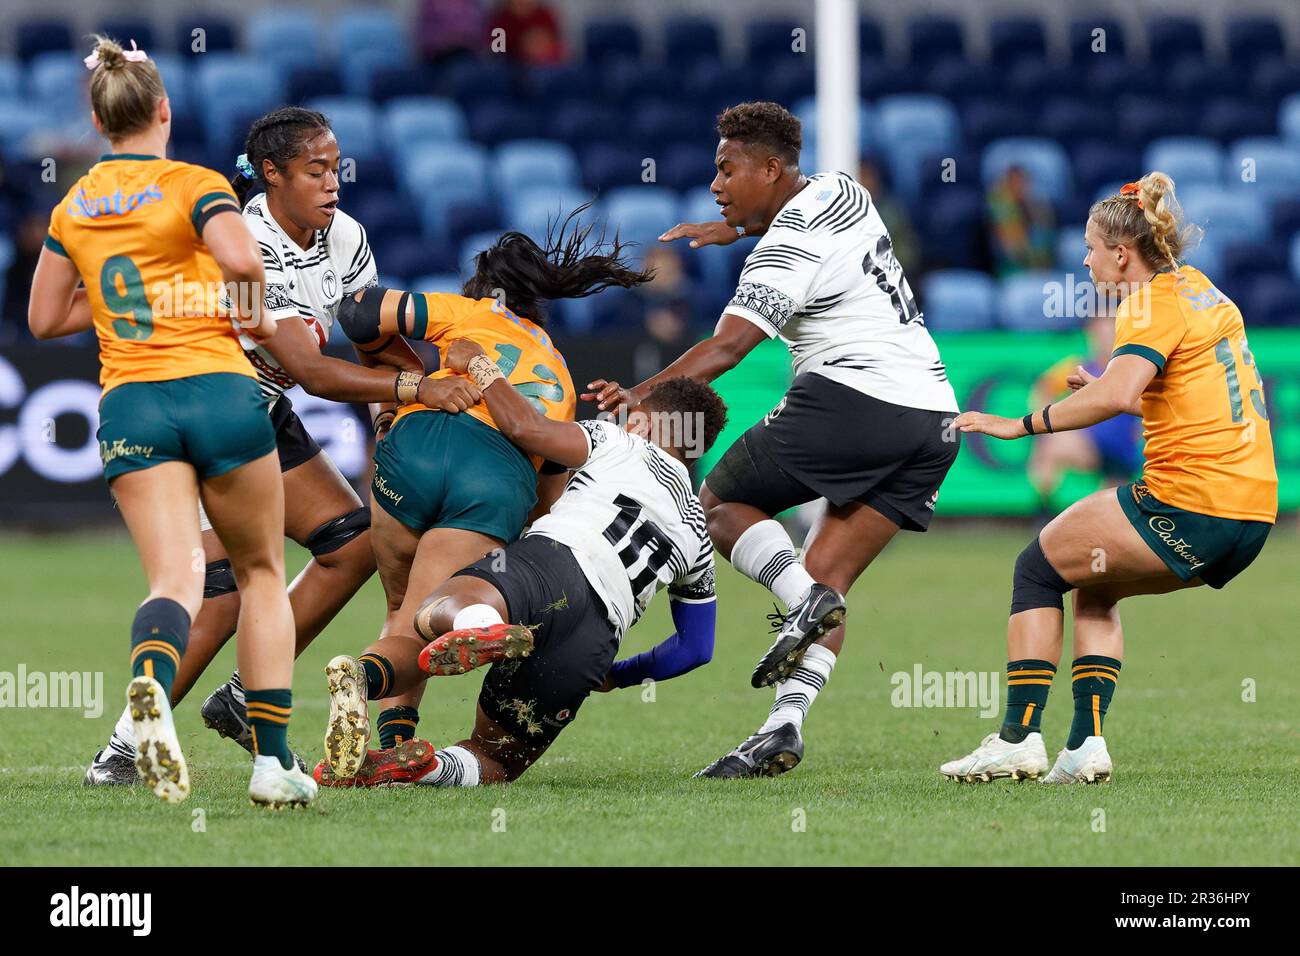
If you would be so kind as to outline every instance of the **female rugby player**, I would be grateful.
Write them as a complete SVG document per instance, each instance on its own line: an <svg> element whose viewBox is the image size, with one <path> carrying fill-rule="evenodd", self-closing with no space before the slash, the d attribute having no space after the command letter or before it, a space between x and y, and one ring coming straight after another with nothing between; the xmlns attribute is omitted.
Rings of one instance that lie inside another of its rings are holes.
<svg viewBox="0 0 1300 956"><path fill-rule="evenodd" d="M974 752L939 768L951 779L1037 778L1049 767L1039 723L1063 645L1063 595L1074 591L1073 720L1069 736L1044 784L1108 781L1113 765L1101 732L1123 659L1123 637L1117 604L1125 598L1205 585L1221 589L1257 557L1277 516L1277 477L1262 378L1249 351L1241 312L1200 271L1179 262L1190 229L1183 225L1171 178L1154 171L1092 207L1085 233L1087 266L1100 292L1120 295L1112 358L1099 378L1080 370L1071 379L1072 395L1017 420L968 411L955 420L958 428L1003 439L1081 429L1126 413L1141 417L1146 441L1142 479L1080 499L1051 522L1016 560L1008 635L1008 705L1001 733L989 735Z"/></svg>
<svg viewBox="0 0 1300 956"><path fill-rule="evenodd" d="M327 759L316 768L317 781L350 785L411 780L426 772L434 749L420 740L416 749L366 753L370 725L364 701L385 698L398 681L420 688L418 658L427 641L417 635L414 620L419 604L451 575L518 537L531 513L543 513L562 491L567 471L523 452L502 435L486 405L479 403L463 415L447 416L418 403L401 408L387 437L377 445L373 485L373 543L390 610L383 634L358 660L340 655L326 670L335 700L352 700L354 707L333 707L325 741ZM475 272L459 295L406 293L380 288L368 289L344 302L339 321L358 348L369 349L403 335L431 341L444 350L462 336L484 344L509 382L550 420L572 421L577 401L566 364L545 330L542 301L588 296L610 286L630 287L651 280L652 274L629 267L617 236L606 253L588 244L592 226L577 225L583 206L568 217L542 246L522 233L508 232L475 259ZM413 737L414 713L402 718L387 711L380 718L381 726L399 719L410 720L405 737ZM440 380L468 381L443 367ZM472 611L457 627L476 626Z"/></svg>
<svg viewBox="0 0 1300 956"><path fill-rule="evenodd" d="M136 612L131 631L133 677L127 692L138 769L156 795L173 804L189 796L188 770L173 724L169 696L203 594L203 578L192 557L202 549L198 515L201 496L245 599L238 615L240 659L255 757L249 793L253 802L269 806L304 805L314 798L317 785L294 765L285 737L291 708L293 614L285 591L282 540L284 495L276 474L274 431L221 297L233 287L235 314L253 341L269 341L276 328L254 291L265 281L261 257L226 181L214 171L164 158L171 125L170 104L158 70L141 50L124 51L115 41L97 36L95 50L88 58L93 123L113 149L76 182L54 212L32 285L28 322L39 339L69 334L94 326L100 344L102 396L98 434L105 475L140 556L149 584L149 596ZM185 291L182 301L166 293L179 285Z"/></svg>
<svg viewBox="0 0 1300 956"><path fill-rule="evenodd" d="M376 267L362 226L338 208L340 149L325 115L293 106L276 110L253 122L232 188L243 205L244 221L258 243L266 276L262 310L279 329L273 341L262 344L245 337L243 345L256 373L275 433L286 504L283 533L310 551L313 557L290 587L298 654L319 634L376 569L369 539L369 511L305 428L284 393L297 382L310 394L341 402L393 403L418 397L431 406L456 413L475 401L468 382L424 380L422 363L403 339L362 357L368 367L322 354L342 298L376 281ZM205 598L173 686L172 703L179 703L235 629L241 604L228 557L202 515L206 567ZM250 749L252 740L238 671L205 701L201 715L208 726ZM125 713L107 746L96 757L85 777L86 784L132 783L136 778L133 765L122 756L133 751L130 719ZM266 191L248 199L258 182Z"/></svg>

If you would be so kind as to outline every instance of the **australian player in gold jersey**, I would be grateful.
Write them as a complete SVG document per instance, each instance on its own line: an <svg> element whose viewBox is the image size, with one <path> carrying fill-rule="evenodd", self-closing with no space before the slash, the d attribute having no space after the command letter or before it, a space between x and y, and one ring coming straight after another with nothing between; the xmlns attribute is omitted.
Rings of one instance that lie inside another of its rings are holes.
<svg viewBox="0 0 1300 956"><path fill-rule="evenodd" d="M455 416L415 402L400 409L388 433L377 443L372 491L372 542L389 606L383 635L357 659L341 655L330 662L331 713L325 739L327 761L315 768L317 781L348 786L410 781L425 774L435 757L432 747L416 739L367 753L369 726L366 702L391 697L396 687L405 695L400 710L390 704L380 716L381 728L406 725L400 735L411 739L418 716L413 706L427 673L418 668L418 656L428 642L416 634L415 612L428 595L456 572L517 538L531 514L544 513L563 490L568 470L525 453L502 434L476 387L473 406ZM649 281L651 274L629 267L617 238L610 247L589 240L591 227L577 224L582 206L540 244L520 232L508 232L475 259L475 271L460 295L410 293L373 286L343 300L338 321L363 354L404 336L437 344L444 358L437 380L470 381L447 367L446 353L452 342L465 337L484 344L509 383L549 420L573 421L577 399L566 363L545 329L544 302L590 295L610 286L628 287ZM457 617L456 628L478 626L483 609L477 606Z"/></svg>
<svg viewBox="0 0 1300 956"><path fill-rule="evenodd" d="M232 317L257 341L269 340L276 327L261 305L264 265L225 178L208 169L164 158L171 125L170 105L157 67L143 52L100 37L87 61L94 124L113 149L76 182L51 215L50 231L33 279L28 322L39 339L95 328L99 340L103 388L98 435L106 478L140 555L150 588L131 628L133 678L127 690L140 771L157 796L178 803L189 794L188 769L172 722L169 693L203 595L204 573L198 511L200 496L229 556L242 598L238 653L255 741L250 797L256 803L273 806L308 804L316 794L316 783L294 766L285 736L291 709L293 619L286 593L282 538L284 501L275 452L275 436L252 369L239 345ZM234 315L220 304L224 292L233 291Z"/></svg>
<svg viewBox="0 0 1300 956"><path fill-rule="evenodd" d="M1115 350L1099 378L1080 368L1070 378L1071 395L1017 420L968 411L955 420L959 429L1005 439L1084 428L1124 413L1141 417L1146 443L1142 479L1082 498L1047 525L1016 561L1008 639L1008 707L1001 733L989 735L975 752L940 767L943 774L961 780L1038 777L1048 768L1039 724L1063 645L1063 594L1074 591L1073 721L1069 738L1044 783L1098 782L1109 779L1113 766L1102 735L1102 722L1115 689L1123 655L1123 637L1117 605L1123 598L1200 586L1223 587L1257 557L1277 516L1277 477L1262 378L1248 346L1241 312L1199 270L1179 263L1191 227L1183 225L1171 178L1155 171L1092 206L1085 233L1087 266L1099 292L1123 297L1116 312Z"/></svg>

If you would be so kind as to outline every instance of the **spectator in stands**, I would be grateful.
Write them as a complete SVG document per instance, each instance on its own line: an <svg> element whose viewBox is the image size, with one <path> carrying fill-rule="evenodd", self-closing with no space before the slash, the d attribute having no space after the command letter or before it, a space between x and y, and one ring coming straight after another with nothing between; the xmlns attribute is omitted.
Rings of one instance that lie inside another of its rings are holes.
<svg viewBox="0 0 1300 956"><path fill-rule="evenodd" d="M656 373L695 342L695 334L692 328L692 282L686 274L681 256L672 248L653 246L645 253L644 268L654 271L654 280L642 286L634 287L630 293L630 310L644 329L646 339L637 348L634 358L637 376L642 379Z"/></svg>
<svg viewBox="0 0 1300 956"><path fill-rule="evenodd" d="M864 157L860 163L858 181L870 194L891 239L896 257L914 287L920 272L921 263L920 250L917 235L905 206L895 198L886 183L882 166L872 157Z"/></svg>
<svg viewBox="0 0 1300 956"><path fill-rule="evenodd" d="M1032 269L1049 268L1054 264L1056 236L1055 219L1051 206L1036 195L1029 172L1021 166L1012 166L991 186L987 201L996 272L1001 277Z"/></svg>
<svg viewBox="0 0 1300 956"><path fill-rule="evenodd" d="M489 39L496 29L504 30L507 56L516 61L530 65L551 65L564 61L567 53L556 14L550 7L535 0L506 0L497 9L489 24Z"/></svg>
<svg viewBox="0 0 1300 956"><path fill-rule="evenodd" d="M481 0L421 0L417 27L417 41L421 55L427 63L437 64L471 53L481 53L487 49L488 37L485 12Z"/></svg>

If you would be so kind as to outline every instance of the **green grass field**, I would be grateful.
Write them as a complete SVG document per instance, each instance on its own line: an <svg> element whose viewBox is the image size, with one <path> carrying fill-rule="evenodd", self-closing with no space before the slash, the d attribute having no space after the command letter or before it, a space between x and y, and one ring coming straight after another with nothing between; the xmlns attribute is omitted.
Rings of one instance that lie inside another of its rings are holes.
<svg viewBox="0 0 1300 956"><path fill-rule="evenodd" d="M1046 788L1033 784L955 785L938 776L937 764L966 752L1000 723L971 709L891 707L891 674L902 671L1001 671L1011 566L1028 532L940 526L927 536L901 536L851 594L848 648L804 728L809 753L795 772L776 779L705 783L689 775L743 738L764 718L772 695L748 687L751 665L766 646L767 593L722 565L719 584L721 625L715 659L707 668L656 688L656 700L643 701L641 689L594 696L547 756L516 785L467 791L325 791L311 810L273 814L248 806L246 754L202 727L196 705L231 671L232 643L176 713L194 790L187 803L170 808L141 788L86 790L79 785L85 764L112 730L127 677L127 630L144 581L124 536L1 537L0 671L104 671L104 713L94 721L73 710L0 709L0 863L33 865L218 864L617 864L1278 865L1300 858L1295 796L1300 790L1300 646L1297 642L1295 575L1300 549L1292 523L1276 533L1255 565L1228 588L1138 599L1126 605L1127 660L1106 728L1116 779L1103 787ZM372 581L298 663L291 739L317 759L326 708L322 668L330 655L361 650L381 621L381 591ZM421 735L445 745L468 730L479 680L471 675L434 681L422 707ZM1044 719L1049 753L1063 746L1071 711L1068 682L1059 678ZM665 600L628 636L627 651L643 650L671 629ZM1257 701L1242 702L1246 678L1257 681Z"/></svg>

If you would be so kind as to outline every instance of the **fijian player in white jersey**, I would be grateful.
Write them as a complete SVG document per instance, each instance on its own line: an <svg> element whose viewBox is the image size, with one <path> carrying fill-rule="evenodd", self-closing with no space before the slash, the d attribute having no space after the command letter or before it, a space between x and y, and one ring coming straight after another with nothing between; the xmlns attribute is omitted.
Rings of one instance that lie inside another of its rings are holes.
<svg viewBox="0 0 1300 956"><path fill-rule="evenodd" d="M312 395L342 402L395 403L400 395L455 412L473 405L473 393L464 380L437 382L424 378L422 362L400 336L357 363L323 354L342 298L376 282L376 267L362 226L338 208L340 150L326 116L294 106L273 111L253 122L233 185L246 222L259 245L265 271L264 312L278 322L274 344L267 347L243 340L248 357L254 365L275 427L285 494L285 534L312 552L313 558L290 587L298 653L321 631L376 569L369 537L369 511L301 423L284 392L297 383ZM172 690L172 705L178 704L235 629L240 604L234 576L223 547L204 516L202 523L207 570L203 608L194 623ZM136 783L132 723L125 711L106 747L98 753L83 779L87 785ZM237 672L205 701L201 712L207 726L251 749L252 741ZM380 410L377 419L381 427L393 414ZM259 183L265 191L249 200L248 195Z"/></svg>
<svg viewBox="0 0 1300 956"><path fill-rule="evenodd" d="M546 418L503 379L501 372L477 344L461 338L448 349L447 366L472 375L502 433L526 452L574 469L562 495L524 536L470 566L437 587L416 613L416 627L429 642L418 660L423 673L407 679L456 674L491 663L480 692L473 730L466 740L439 750L416 785L471 786L516 780L573 720L588 694L678 676L711 660L715 620L713 548L701 503L693 492L687 462L706 451L725 424L725 405L710 386L683 377L657 384L623 427L611 421L560 422ZM347 679L331 682L331 730L361 725L368 695L387 685L370 660L334 659L348 664ZM623 634L637 622L654 595L667 586L676 633L646 653L614 661Z"/></svg>
<svg viewBox="0 0 1300 956"><path fill-rule="evenodd" d="M802 722L814 698L825 685L844 640L845 593L900 528L924 532L931 519L941 483L958 453L957 403L942 362L891 247L891 241L868 192L845 173L802 174L797 164L802 143L799 121L777 103L753 102L732 107L719 116L716 173L711 188L724 218L715 222L676 225L660 239L690 238L692 247L733 242L742 235L762 237L747 258L735 293L710 338L696 345L658 375L629 390L601 379L589 386L601 409L638 405L661 380L682 376L708 382L737 365L760 341L780 335L792 354L796 377L784 399L729 449L705 480L701 493L713 542L738 570L772 590L788 610L776 619L777 638L753 673L754 687L776 684L776 700L765 723L737 748L700 772L704 777L738 777L782 773L803 757ZM827 506L805 541L801 563L776 514L821 497Z"/></svg>

